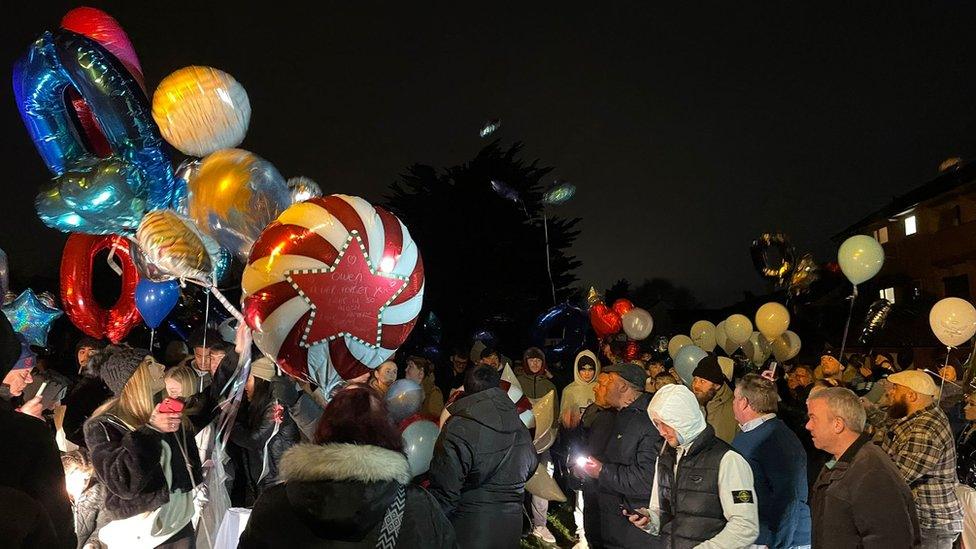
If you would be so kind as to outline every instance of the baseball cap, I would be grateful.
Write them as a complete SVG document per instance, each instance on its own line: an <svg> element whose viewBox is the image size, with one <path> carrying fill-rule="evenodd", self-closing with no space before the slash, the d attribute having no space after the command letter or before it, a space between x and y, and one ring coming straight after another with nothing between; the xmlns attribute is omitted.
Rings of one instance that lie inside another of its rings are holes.
<svg viewBox="0 0 976 549"><path fill-rule="evenodd" d="M603 369L603 373L615 373L625 380L635 386L640 390L644 389L647 376L645 370L636 364L630 363L617 363Z"/></svg>

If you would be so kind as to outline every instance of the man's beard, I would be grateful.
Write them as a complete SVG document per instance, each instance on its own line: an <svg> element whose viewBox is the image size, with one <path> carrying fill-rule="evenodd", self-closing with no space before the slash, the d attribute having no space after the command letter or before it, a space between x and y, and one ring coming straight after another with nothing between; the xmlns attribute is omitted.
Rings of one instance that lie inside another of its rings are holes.
<svg viewBox="0 0 976 549"><path fill-rule="evenodd" d="M908 405L904 400L900 400L895 402L891 402L888 408L887 413L888 417L895 420L903 418L908 415Z"/></svg>
<svg viewBox="0 0 976 549"><path fill-rule="evenodd" d="M713 388L703 393L694 393L701 407L705 405L714 398L718 391L718 388Z"/></svg>

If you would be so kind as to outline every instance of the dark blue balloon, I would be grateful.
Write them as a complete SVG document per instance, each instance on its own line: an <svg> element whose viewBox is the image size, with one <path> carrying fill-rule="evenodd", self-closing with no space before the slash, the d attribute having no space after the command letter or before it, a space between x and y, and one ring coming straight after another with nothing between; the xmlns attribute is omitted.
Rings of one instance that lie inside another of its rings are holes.
<svg viewBox="0 0 976 549"><path fill-rule="evenodd" d="M135 294L136 307L145 322L151 329L156 329L175 307L180 297L180 288L178 283L174 280L162 282L156 282L146 279L140 279L136 287Z"/></svg>
<svg viewBox="0 0 976 549"><path fill-rule="evenodd" d="M579 308L568 303L564 303L555 306L541 316L536 320L532 335L533 342L537 345L544 348L549 362L559 362L564 365L572 364L577 353L584 348L589 323L587 315ZM547 345L545 341L554 339L558 341Z"/></svg>

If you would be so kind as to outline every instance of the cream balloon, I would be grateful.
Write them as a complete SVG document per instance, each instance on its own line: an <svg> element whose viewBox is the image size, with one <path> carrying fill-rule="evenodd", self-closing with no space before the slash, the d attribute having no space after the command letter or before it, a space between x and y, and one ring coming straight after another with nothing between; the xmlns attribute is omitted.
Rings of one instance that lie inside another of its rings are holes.
<svg viewBox="0 0 976 549"><path fill-rule="evenodd" d="M732 358L719 356L717 359L720 367L723 373L727 379L732 380L734 375L734 366L735 362Z"/></svg>
<svg viewBox="0 0 976 549"><path fill-rule="evenodd" d="M634 307L622 316L622 322L623 330L629 338L635 341L640 341L646 339L651 333L653 326L653 320L649 312L641 308Z"/></svg>
<svg viewBox="0 0 976 549"><path fill-rule="evenodd" d="M740 347L750 339L753 329L752 322L746 316L739 314L733 314L725 320L724 329L730 342Z"/></svg>
<svg viewBox="0 0 976 549"><path fill-rule="evenodd" d="M778 362L783 362L787 361L797 356L801 348L801 341L798 335L791 331L787 330L779 337L772 341L771 345L773 354Z"/></svg>
<svg viewBox="0 0 976 549"><path fill-rule="evenodd" d="M683 334L679 334L671 338L668 344L668 351L673 361L675 359L681 349L685 346L693 344L691 338Z"/></svg>
<svg viewBox="0 0 976 549"><path fill-rule="evenodd" d="M771 302L763 305L758 309L755 318L755 325L757 330L766 338L767 342L771 342L777 338L785 332L789 326L790 320L790 315L787 309L781 303Z"/></svg>
<svg viewBox="0 0 976 549"><path fill-rule="evenodd" d="M710 322L705 320L701 320L694 323L690 330L690 336L694 344L699 347L708 352L713 351L716 345L716 326Z"/></svg>
<svg viewBox="0 0 976 549"><path fill-rule="evenodd" d="M728 347L730 344L728 337L725 331L725 321L723 320L716 325L715 332L716 345L728 354L730 354Z"/></svg>
<svg viewBox="0 0 976 549"><path fill-rule="evenodd" d="M864 235L856 235L849 238L842 243L838 251L838 262L842 271L851 283L855 286L872 278L881 270L884 262L884 249L874 238Z"/></svg>
<svg viewBox="0 0 976 549"><path fill-rule="evenodd" d="M748 342L743 345L743 350L752 363L756 365L760 365L764 363L771 353L771 348L770 344L760 332L754 331L750 337Z"/></svg>
<svg viewBox="0 0 976 549"><path fill-rule="evenodd" d="M948 347L957 347L972 338L976 332L976 308L969 302L960 298L949 297L941 300L934 305L930 311L929 320L933 332L940 341Z"/></svg>

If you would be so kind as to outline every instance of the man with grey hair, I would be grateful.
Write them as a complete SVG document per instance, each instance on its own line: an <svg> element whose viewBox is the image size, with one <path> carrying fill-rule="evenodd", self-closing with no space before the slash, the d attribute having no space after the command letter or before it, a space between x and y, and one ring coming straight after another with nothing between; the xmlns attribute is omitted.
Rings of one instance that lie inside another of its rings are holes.
<svg viewBox="0 0 976 549"><path fill-rule="evenodd" d="M812 542L814 547L834 548L847 547L882 548L886 549L916 547L920 541L919 525L911 492L898 469L887 455L863 433L867 415L857 396L846 388L833 387L816 391L807 399L808 417L807 428L811 433L815 446L831 454L834 458L825 465L813 487L812 502Z"/></svg>
<svg viewBox="0 0 976 549"><path fill-rule="evenodd" d="M741 429L732 442L732 447L747 460L753 472L756 494L758 502L759 532L755 545L778 549L810 547L810 510L808 504L807 463L805 451L799 439L776 414L779 400L775 385L768 379L749 373L739 380L734 391L732 403L733 414Z"/></svg>

